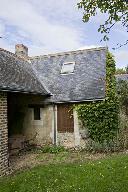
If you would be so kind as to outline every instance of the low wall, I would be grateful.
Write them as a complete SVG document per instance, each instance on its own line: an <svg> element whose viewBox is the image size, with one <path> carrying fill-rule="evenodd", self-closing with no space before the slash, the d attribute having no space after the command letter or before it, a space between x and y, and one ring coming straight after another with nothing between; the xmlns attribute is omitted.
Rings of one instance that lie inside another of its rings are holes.
<svg viewBox="0 0 128 192"><path fill-rule="evenodd" d="M1 92L0 95L0 176L2 176L8 173L8 135L7 118L7 94L3 92Z"/></svg>

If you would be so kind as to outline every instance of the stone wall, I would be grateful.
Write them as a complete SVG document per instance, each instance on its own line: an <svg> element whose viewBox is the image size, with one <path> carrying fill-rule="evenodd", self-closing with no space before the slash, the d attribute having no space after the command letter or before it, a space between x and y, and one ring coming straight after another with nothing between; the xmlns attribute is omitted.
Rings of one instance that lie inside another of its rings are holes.
<svg viewBox="0 0 128 192"><path fill-rule="evenodd" d="M28 140L32 143L39 145L48 144L53 142L53 135L54 137L53 128L53 106L51 105L44 105L44 100L46 99L42 96L33 95L17 93L9 93L8 97L10 112L9 114L12 114L13 112L12 108L13 110L14 106L23 117L23 121L21 118L20 122L21 122L19 126L19 123L15 123L16 121L15 114L11 116L12 115L9 115L12 120L13 117L14 124L11 126L9 126L10 140L12 136L12 138L17 139L21 137L22 138L24 138ZM34 108L35 106L39 106L40 108L40 115L41 119L39 120L34 120ZM15 124L16 124L16 126L14 126ZM17 124L18 124L18 128L17 125ZM20 129L20 133L19 131Z"/></svg>
<svg viewBox="0 0 128 192"><path fill-rule="evenodd" d="M8 171L8 135L7 118L7 94L2 92L0 94L0 176L5 175Z"/></svg>

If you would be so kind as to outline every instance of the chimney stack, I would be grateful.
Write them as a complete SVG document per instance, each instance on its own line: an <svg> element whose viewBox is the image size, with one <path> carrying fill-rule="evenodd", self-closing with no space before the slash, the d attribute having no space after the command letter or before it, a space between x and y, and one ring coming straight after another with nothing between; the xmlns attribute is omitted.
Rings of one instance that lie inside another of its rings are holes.
<svg viewBox="0 0 128 192"><path fill-rule="evenodd" d="M21 44L16 44L15 47L15 54L18 56L24 57L28 57L28 49L25 45Z"/></svg>

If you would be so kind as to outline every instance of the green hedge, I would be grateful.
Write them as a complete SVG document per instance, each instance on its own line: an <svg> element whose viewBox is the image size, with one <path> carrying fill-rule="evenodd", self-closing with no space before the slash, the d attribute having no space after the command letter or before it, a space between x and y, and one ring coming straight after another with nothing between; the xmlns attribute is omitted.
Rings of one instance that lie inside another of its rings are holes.
<svg viewBox="0 0 128 192"><path fill-rule="evenodd" d="M78 114L78 117L81 121L84 127L88 129L89 137L93 140L101 143L108 142L108 143L113 140L116 136L118 131L118 122L119 104L118 99L116 95L116 83L114 73L115 75L115 62L113 57L111 53L107 52L106 67L106 96L105 100L101 101L85 103L85 104L76 105L75 107Z"/></svg>

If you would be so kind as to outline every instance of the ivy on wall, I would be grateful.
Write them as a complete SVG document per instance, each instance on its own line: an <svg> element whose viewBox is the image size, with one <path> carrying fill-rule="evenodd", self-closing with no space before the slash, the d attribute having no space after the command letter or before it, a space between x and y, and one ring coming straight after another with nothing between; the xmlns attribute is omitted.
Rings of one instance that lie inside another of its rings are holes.
<svg viewBox="0 0 128 192"><path fill-rule="evenodd" d="M81 121L84 127L87 128L89 136L92 140L98 142L102 143L106 142L108 143L113 140L116 136L118 131L118 120L119 104L118 99L116 95L116 88L115 71L115 62L113 57L111 53L107 52L106 65L106 96L104 100L102 101L91 102L83 104L80 104L75 106L78 116L78 117Z"/></svg>

